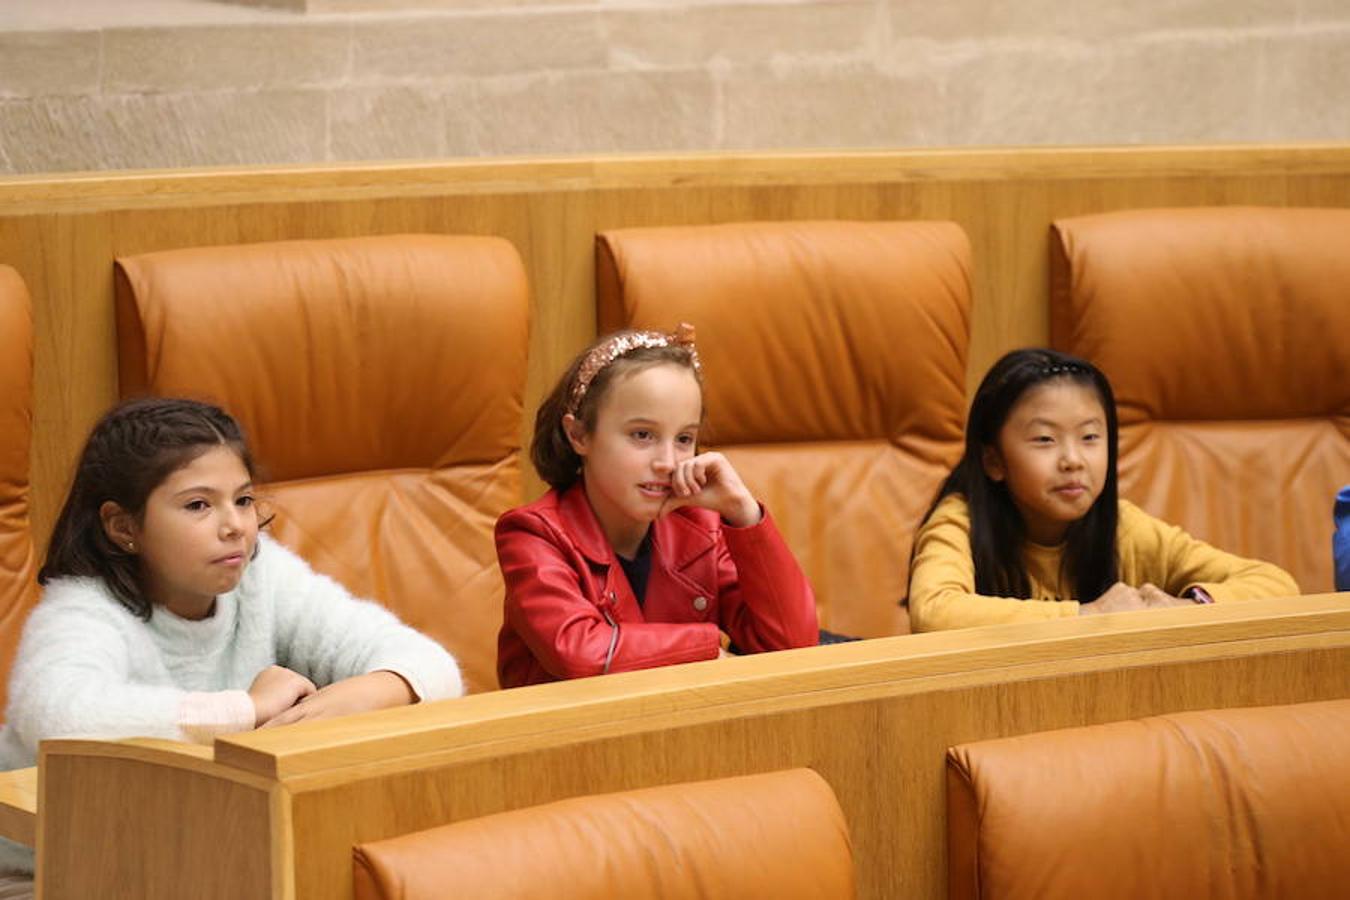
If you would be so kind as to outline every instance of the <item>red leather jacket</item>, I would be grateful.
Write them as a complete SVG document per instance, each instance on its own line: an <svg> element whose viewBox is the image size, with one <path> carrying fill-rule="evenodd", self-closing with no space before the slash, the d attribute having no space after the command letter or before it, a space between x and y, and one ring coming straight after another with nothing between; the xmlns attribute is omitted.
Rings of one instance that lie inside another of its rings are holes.
<svg viewBox="0 0 1350 900"><path fill-rule="evenodd" d="M499 635L498 672L501 686L509 687L716 658L720 646L719 629L725 631L742 651L757 652L815 645L819 637L813 590L767 513L759 524L743 529L726 526L714 511L683 507L653 522L651 536L652 566L641 608L587 499L581 482L563 492L552 490L533 503L506 513L496 522L496 547L506 586L504 624Z"/></svg>

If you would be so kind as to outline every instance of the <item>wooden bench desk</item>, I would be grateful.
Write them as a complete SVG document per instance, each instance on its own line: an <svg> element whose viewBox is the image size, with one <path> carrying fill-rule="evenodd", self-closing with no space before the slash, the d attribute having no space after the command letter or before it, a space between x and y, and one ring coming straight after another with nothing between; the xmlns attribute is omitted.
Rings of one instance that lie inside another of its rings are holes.
<svg viewBox="0 0 1350 900"><path fill-rule="evenodd" d="M1350 594L1330 594L890 638L665 668L499 692L217 739L213 750L155 741L50 741L42 747L38 853L43 898L349 898L352 845L463 819L583 794L805 766L829 780L850 823L861 897L945 897L944 752L950 745L988 738L1193 709L1279 704L1350 697Z"/></svg>

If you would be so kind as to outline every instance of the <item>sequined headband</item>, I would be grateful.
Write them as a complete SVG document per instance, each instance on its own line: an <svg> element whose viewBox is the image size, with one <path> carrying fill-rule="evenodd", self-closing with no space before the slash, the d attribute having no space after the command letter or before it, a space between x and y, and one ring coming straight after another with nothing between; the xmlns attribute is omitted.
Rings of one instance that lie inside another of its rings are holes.
<svg viewBox="0 0 1350 900"><path fill-rule="evenodd" d="M1039 371L1040 375L1047 378L1058 375L1066 375L1089 374L1089 369L1081 364L1073 363L1053 363L1042 366Z"/></svg>
<svg viewBox="0 0 1350 900"><path fill-rule="evenodd" d="M615 361L637 349L651 349L675 346L687 349L692 367L697 373L702 371L695 345L695 330L692 324L680 323L673 334L651 331L631 331L618 333L595 347L587 355L579 368L569 397L568 412L575 415L581 404L591 383L598 374Z"/></svg>

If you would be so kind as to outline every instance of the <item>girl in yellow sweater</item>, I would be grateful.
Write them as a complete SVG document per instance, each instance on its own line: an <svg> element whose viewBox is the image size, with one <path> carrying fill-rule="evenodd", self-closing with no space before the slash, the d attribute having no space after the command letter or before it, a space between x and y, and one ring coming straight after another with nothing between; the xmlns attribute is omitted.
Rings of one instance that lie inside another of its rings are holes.
<svg viewBox="0 0 1350 900"><path fill-rule="evenodd" d="M1294 596L1299 590L1291 577L1276 566L1227 554L1117 498L1118 429L1113 391L1103 373L1090 363L1052 350L1022 349L1003 356L982 380L969 413L965 454L943 486L937 502L916 539L908 598L914 630L924 631L1274 596Z"/></svg>

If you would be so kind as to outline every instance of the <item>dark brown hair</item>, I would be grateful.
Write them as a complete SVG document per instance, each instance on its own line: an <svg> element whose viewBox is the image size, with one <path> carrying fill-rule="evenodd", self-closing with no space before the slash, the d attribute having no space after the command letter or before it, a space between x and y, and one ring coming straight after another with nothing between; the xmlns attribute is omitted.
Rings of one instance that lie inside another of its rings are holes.
<svg viewBox="0 0 1350 900"><path fill-rule="evenodd" d="M602 368L595 374L575 412L568 408L579 371L591 352L615 337L632 332L616 332L599 339L574 359L537 411L530 455L536 471L547 484L560 491L570 488L579 479L582 460L572 447L563 426L563 418L570 410L588 432L594 431L599 406L608 389L619 379L660 364L673 364L689 369L703 384L690 347L677 344L652 348L639 347L629 351Z"/></svg>
<svg viewBox="0 0 1350 900"><path fill-rule="evenodd" d="M100 577L118 600L140 619L149 620L153 606L145 590L140 558L115 545L105 533L100 515L101 505L110 500L140 521L150 494L170 475L215 446L226 446L236 452L251 477L256 477L256 468L238 423L218 406L186 399L148 398L125 402L105 414L93 429L81 455L68 496L55 525L45 561L38 575L39 584L64 576Z"/></svg>

